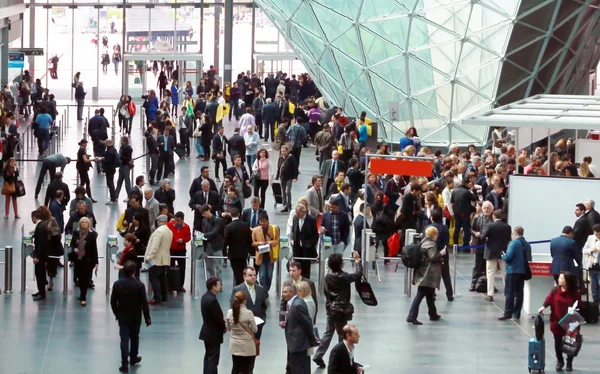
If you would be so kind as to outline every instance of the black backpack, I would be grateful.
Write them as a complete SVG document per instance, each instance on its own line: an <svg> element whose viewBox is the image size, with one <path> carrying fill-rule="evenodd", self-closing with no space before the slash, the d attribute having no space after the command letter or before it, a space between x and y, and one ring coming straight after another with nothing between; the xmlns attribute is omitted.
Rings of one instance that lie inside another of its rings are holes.
<svg viewBox="0 0 600 374"><path fill-rule="evenodd" d="M411 244L407 245L403 248L400 256L403 263L406 267L414 269L418 268L422 265L423 261L423 255L421 249L421 244L424 242L422 241L417 244Z"/></svg>

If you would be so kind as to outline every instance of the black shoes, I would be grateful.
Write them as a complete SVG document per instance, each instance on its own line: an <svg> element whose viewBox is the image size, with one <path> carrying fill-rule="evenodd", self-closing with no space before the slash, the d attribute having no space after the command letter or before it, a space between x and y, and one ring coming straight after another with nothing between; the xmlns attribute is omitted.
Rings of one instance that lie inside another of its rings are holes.
<svg viewBox="0 0 600 374"><path fill-rule="evenodd" d="M130 364L128 365L133 366L141 362L142 361L142 357L140 356L136 356L138 357L132 358L130 360Z"/></svg>
<svg viewBox="0 0 600 374"><path fill-rule="evenodd" d="M573 370L572 361L567 361L566 366L566 372L573 372Z"/></svg>
<svg viewBox="0 0 600 374"><path fill-rule="evenodd" d="M512 316L504 315L501 316L497 318L499 321L503 321L508 320L512 318Z"/></svg>
<svg viewBox="0 0 600 374"><path fill-rule="evenodd" d="M324 368L327 366L321 358L314 358L313 361L319 368Z"/></svg>
<svg viewBox="0 0 600 374"><path fill-rule="evenodd" d="M563 370L564 365L564 361L562 359L558 359L556 364L555 369L557 372L562 372Z"/></svg>
<svg viewBox="0 0 600 374"><path fill-rule="evenodd" d="M449 302L453 302L454 300L454 296L452 295L447 295L447 298Z"/></svg>
<svg viewBox="0 0 600 374"><path fill-rule="evenodd" d="M430 316L430 321L439 321L441 319L441 315L437 315L433 316Z"/></svg>
<svg viewBox="0 0 600 374"><path fill-rule="evenodd" d="M129 371L127 366L122 366L120 367L119 368L119 372L124 373L128 373Z"/></svg>
<svg viewBox="0 0 600 374"><path fill-rule="evenodd" d="M415 318L416 319L407 319L406 322L409 323L413 324L414 325L423 325L423 323L419 321Z"/></svg>
<svg viewBox="0 0 600 374"><path fill-rule="evenodd" d="M33 296L33 301L38 301L43 300L47 297L44 295L39 294L34 297Z"/></svg>
<svg viewBox="0 0 600 374"><path fill-rule="evenodd" d="M285 213L290 212L290 209L287 207L285 207L281 212L281 213Z"/></svg>

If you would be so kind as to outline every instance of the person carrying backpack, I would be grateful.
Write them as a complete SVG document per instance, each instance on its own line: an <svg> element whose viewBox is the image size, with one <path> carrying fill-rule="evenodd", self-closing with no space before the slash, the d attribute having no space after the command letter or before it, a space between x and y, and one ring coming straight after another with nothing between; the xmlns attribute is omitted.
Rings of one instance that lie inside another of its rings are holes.
<svg viewBox="0 0 600 374"><path fill-rule="evenodd" d="M415 325L422 325L422 322L417 320L420 303L425 297L427 304L429 317L431 321L438 321L441 317L437 312L435 304L435 289L440 287L440 283L442 275L441 268L442 262L442 258L446 253L446 248L438 252L436 242L438 234L438 230L432 226L428 226L425 231L425 238L417 245L409 245L404 248L402 255L412 257L412 260L407 266L414 269L413 283L418 287L416 296L414 298L406 321ZM420 259L415 259L414 253L410 254L419 248Z"/></svg>

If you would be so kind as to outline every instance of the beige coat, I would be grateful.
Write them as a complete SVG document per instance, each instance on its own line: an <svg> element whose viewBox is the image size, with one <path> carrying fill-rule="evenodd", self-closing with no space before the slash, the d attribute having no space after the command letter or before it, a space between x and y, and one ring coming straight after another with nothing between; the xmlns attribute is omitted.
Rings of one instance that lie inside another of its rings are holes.
<svg viewBox="0 0 600 374"><path fill-rule="evenodd" d="M256 347L253 338L241 325L243 325L246 329L254 334L258 331L257 325L256 325L252 311L248 310L245 305L241 305L240 312L239 323L234 325L233 310L229 309L225 318L228 331L231 333L229 347L230 354L238 356L256 356Z"/></svg>
<svg viewBox="0 0 600 374"><path fill-rule="evenodd" d="M173 234L166 224L164 224L155 230L152 234L149 239L145 256L145 259L152 260L156 266L170 266L170 250Z"/></svg>
<svg viewBox="0 0 600 374"><path fill-rule="evenodd" d="M280 235L278 227L274 225L268 225L267 233L271 240L265 240L263 229L260 225L252 229L252 244L256 250L256 264L260 265L262 262L263 253L258 252L258 246L263 244L266 241L268 241L270 246L270 262L275 263L278 258L280 239Z"/></svg>

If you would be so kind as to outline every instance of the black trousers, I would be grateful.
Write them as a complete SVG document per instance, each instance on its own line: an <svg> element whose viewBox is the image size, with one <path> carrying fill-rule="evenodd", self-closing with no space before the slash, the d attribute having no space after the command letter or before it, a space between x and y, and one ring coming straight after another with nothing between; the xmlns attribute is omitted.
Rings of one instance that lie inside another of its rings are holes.
<svg viewBox="0 0 600 374"><path fill-rule="evenodd" d="M138 356L139 350L139 343L140 323L125 323L119 322L120 345L121 353L122 367L128 367L128 359L134 360Z"/></svg>
<svg viewBox="0 0 600 374"><path fill-rule="evenodd" d="M264 137L262 135L263 124L262 121L262 115L260 111L255 114L255 123L257 127L257 131L259 135L260 138Z"/></svg>
<svg viewBox="0 0 600 374"><path fill-rule="evenodd" d="M41 296L45 296L46 292L46 285L47 281L46 276L46 260L42 260L40 259L38 263L34 265L34 269L37 287L38 291Z"/></svg>
<svg viewBox="0 0 600 374"><path fill-rule="evenodd" d="M185 283L186 265L186 259L184 258L171 258L171 265L172 267L176 265L180 268L180 275L181 273L180 282L180 286L182 289ZM187 250L179 251L170 250L170 255L173 256L186 256Z"/></svg>
<svg viewBox="0 0 600 374"><path fill-rule="evenodd" d="M314 249L310 248L302 247L294 247L293 250L293 257L309 258L313 258L315 256ZM300 264L302 276L310 279L311 271L311 260L295 260Z"/></svg>
<svg viewBox="0 0 600 374"><path fill-rule="evenodd" d="M253 366L255 356L240 356L232 355L233 366L232 367L231 374L252 374Z"/></svg>
<svg viewBox="0 0 600 374"><path fill-rule="evenodd" d="M80 184L78 184L82 187L85 186L87 195L90 199L93 199L91 192L90 180L89 178L88 171L85 171L79 170L79 174Z"/></svg>
<svg viewBox="0 0 600 374"><path fill-rule="evenodd" d="M423 298L426 298L428 309L428 313L430 317L437 316L437 311L434 298L435 294L435 288L430 287L418 286L417 293L411 305L408 317L408 319L417 319L418 316L420 303L422 302Z"/></svg>
<svg viewBox="0 0 600 374"><path fill-rule="evenodd" d="M453 239L454 243L458 243L459 235L462 227L463 233L463 241L464 245L468 245L470 243L471 235L471 227L470 216L465 214L460 215L458 213L455 217L455 229Z"/></svg>
<svg viewBox="0 0 600 374"><path fill-rule="evenodd" d="M234 287L240 284L244 281L243 278L243 270L247 265L246 259L229 259L231 266L234 278Z"/></svg>
<svg viewBox="0 0 600 374"><path fill-rule="evenodd" d="M160 181L163 175L163 171L165 177L168 177L170 171L172 156L172 152L161 152L158 159L158 164L157 181Z"/></svg>
<svg viewBox="0 0 600 374"><path fill-rule="evenodd" d="M50 179L51 183L54 180L56 171L56 167L52 162L48 160L44 160L42 164L42 167L40 172L35 190L35 196L38 196L42 186L46 172L50 172ZM54 195L49 198L54 199Z"/></svg>
<svg viewBox="0 0 600 374"><path fill-rule="evenodd" d="M87 293L91 279L92 273L94 266L92 265L84 259L82 260L76 259L74 262L74 270L77 275L79 284L80 292L80 301L86 301Z"/></svg>
<svg viewBox="0 0 600 374"><path fill-rule="evenodd" d="M218 180L219 174L219 167L222 166L223 176L223 178L225 178L227 169L227 164L226 159L223 155L223 157L214 159L215 167L215 176Z"/></svg>
<svg viewBox="0 0 600 374"><path fill-rule="evenodd" d="M153 299L157 302L166 302L168 298L168 283L167 276L168 266L152 266L149 270L149 276L152 289L153 293Z"/></svg>
<svg viewBox="0 0 600 374"><path fill-rule="evenodd" d="M221 344L217 343L209 342L204 341L205 349L204 361L203 370L203 374L218 374L218 368L220 357L220 352Z"/></svg>
<svg viewBox="0 0 600 374"><path fill-rule="evenodd" d="M477 281L481 276L486 274L486 262L484 258L484 249L476 249L475 256L474 266L472 271L472 275L471 288L475 287Z"/></svg>
<svg viewBox="0 0 600 374"><path fill-rule="evenodd" d="M310 356L307 353L307 351L303 351L301 352L288 352L290 370L289 373L294 374L311 374Z"/></svg>
<svg viewBox="0 0 600 374"><path fill-rule="evenodd" d="M116 192L114 180L115 171L113 170L105 170L105 174L107 187L109 191L110 201L117 201L117 197Z"/></svg>
<svg viewBox="0 0 600 374"><path fill-rule="evenodd" d="M442 274L442 278L446 291L447 298L448 297L452 297L453 295L452 281L450 273L449 260L449 256L447 253L444 257L443 255L443 260L441 268Z"/></svg>
<svg viewBox="0 0 600 374"><path fill-rule="evenodd" d="M348 323L348 319L344 314L336 313L337 314L327 315L326 327L325 331L322 336L321 343L316 352L313 359L322 359L322 358L328 349L332 339L334 331L338 336L338 342L342 341L344 336L343 327Z"/></svg>
<svg viewBox="0 0 600 374"><path fill-rule="evenodd" d="M149 155L150 159L150 169L149 173L150 183L153 184L155 183L155 178L157 170L158 160L159 157L157 153L152 153Z"/></svg>
<svg viewBox="0 0 600 374"><path fill-rule="evenodd" d="M559 335L553 334L554 340L555 355L559 361L563 361L562 342L563 336ZM573 356L567 356L567 362L572 362L573 360Z"/></svg>
<svg viewBox="0 0 600 374"><path fill-rule="evenodd" d="M296 159L299 168L300 164L300 158L302 150L302 149L301 145L300 147L293 146L290 152Z"/></svg>
<svg viewBox="0 0 600 374"><path fill-rule="evenodd" d="M187 129L182 129L178 132L180 132L180 142L183 146L185 151L185 155L188 156L190 155L190 140Z"/></svg>
<svg viewBox="0 0 600 374"><path fill-rule="evenodd" d="M261 204L259 208L264 209L265 206L266 194L269 184L269 180L261 180L263 179L256 181L254 185L254 196L258 197L260 191Z"/></svg>

